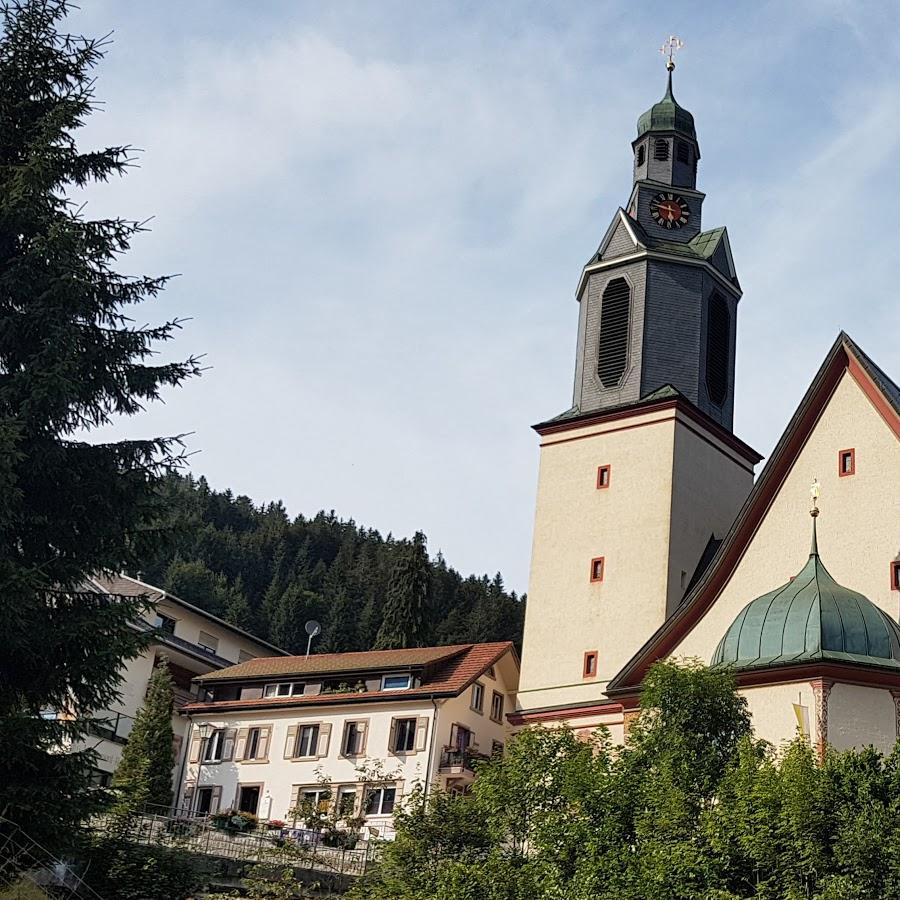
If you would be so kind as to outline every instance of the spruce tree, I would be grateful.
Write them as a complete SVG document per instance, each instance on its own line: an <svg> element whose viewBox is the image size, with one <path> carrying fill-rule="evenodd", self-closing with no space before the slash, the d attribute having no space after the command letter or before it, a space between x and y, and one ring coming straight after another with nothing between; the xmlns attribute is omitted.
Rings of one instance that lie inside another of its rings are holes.
<svg viewBox="0 0 900 900"><path fill-rule="evenodd" d="M141 812L148 804L155 808L153 812L164 813L172 801L172 772L174 764L172 717L174 698L174 687L167 661L163 659L152 674L144 703L138 714L113 779L113 787L119 790L118 810L129 813Z"/></svg>
<svg viewBox="0 0 900 900"><path fill-rule="evenodd" d="M427 636L425 614L428 592L430 567L426 549L426 539L423 533L417 532L410 547L397 561L391 574L383 620L375 641L375 649L394 649L423 646Z"/></svg>
<svg viewBox="0 0 900 900"><path fill-rule="evenodd" d="M158 344L172 337L178 321L139 328L126 314L131 307L158 294L167 279L118 275L115 265L141 227L122 218L88 220L72 194L89 184L124 174L131 156L127 145L81 152L74 136L94 108L94 69L102 57L103 40L66 35L60 28L66 13L66 0L8 0L0 6L0 585L0 636L0 814L46 846L56 848L103 799L90 783L96 752L85 745L93 712L107 710L118 696L122 662L139 654L146 640L131 624L147 607L143 599L108 598L85 587L87 575L100 571L139 570L141 560L158 553L159 483L181 461L178 439L86 442L85 432L139 412L167 388L198 372L197 360L163 363L152 358Z"/></svg>

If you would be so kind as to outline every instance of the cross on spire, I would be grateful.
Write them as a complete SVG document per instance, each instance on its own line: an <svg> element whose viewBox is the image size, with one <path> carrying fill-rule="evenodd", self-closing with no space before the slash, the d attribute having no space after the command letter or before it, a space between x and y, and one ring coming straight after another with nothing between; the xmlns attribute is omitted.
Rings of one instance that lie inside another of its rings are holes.
<svg viewBox="0 0 900 900"><path fill-rule="evenodd" d="M675 67L674 54L685 46L683 41L674 35L670 35L660 48L659 52L668 58L666 64L666 68L670 73Z"/></svg>

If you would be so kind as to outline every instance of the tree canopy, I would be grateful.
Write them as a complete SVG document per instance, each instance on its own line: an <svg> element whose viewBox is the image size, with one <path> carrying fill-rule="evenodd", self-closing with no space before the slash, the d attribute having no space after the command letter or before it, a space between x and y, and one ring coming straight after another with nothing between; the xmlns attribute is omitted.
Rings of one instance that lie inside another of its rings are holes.
<svg viewBox="0 0 900 900"><path fill-rule="evenodd" d="M398 838L385 849L381 864L351 891L352 897L415 900L436 897L487 900L589 900L750 900L854 900L900 897L900 750L885 756L871 748L843 753L829 752L821 764L805 736L776 749L752 737L745 701L735 693L732 675L693 664L658 663L647 676L640 717L623 747L615 747L603 728L589 737L564 728L528 728L509 741L506 755L483 763L467 796L417 790L395 817Z"/></svg>
<svg viewBox="0 0 900 900"><path fill-rule="evenodd" d="M322 635L313 641L312 652L336 652L388 647L508 640L520 644L526 599L506 590L501 575L465 577L448 565L441 554L429 558L425 535L419 532L409 541L338 518L333 512L290 518L281 502L256 505L250 498L212 489L203 478L171 476L159 492L176 539L147 553L131 572L143 578L290 651L305 653L307 637L303 625L310 618L323 623Z"/></svg>
<svg viewBox="0 0 900 900"><path fill-rule="evenodd" d="M103 40L69 35L61 27L67 11L65 0L10 0L0 6L0 585L0 636L0 813L46 846L57 847L102 798L90 782L95 754L86 743L94 712L104 712L118 696L121 662L140 653L144 638L130 625L143 608L141 599L108 598L83 588L89 574L133 568L158 544L159 481L178 467L181 451L177 438L88 442L90 431L138 413L162 393L200 371L196 360L162 362L154 356L177 329L178 321L137 327L128 313L163 290L166 278L120 275L115 268L142 226L122 218L87 219L76 195L84 187L125 173L133 156L127 145L81 151L75 136L95 108L94 71L103 54Z"/></svg>

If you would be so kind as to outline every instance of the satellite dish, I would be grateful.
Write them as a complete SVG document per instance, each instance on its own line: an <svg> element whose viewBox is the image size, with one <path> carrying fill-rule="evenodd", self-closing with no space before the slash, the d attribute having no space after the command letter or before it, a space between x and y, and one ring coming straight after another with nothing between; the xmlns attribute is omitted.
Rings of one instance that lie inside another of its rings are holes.
<svg viewBox="0 0 900 900"><path fill-rule="evenodd" d="M315 620L310 620L305 623L305 630L308 636L308 640L306 654L307 658L309 656L313 637L317 636L321 631L321 626L319 622Z"/></svg>

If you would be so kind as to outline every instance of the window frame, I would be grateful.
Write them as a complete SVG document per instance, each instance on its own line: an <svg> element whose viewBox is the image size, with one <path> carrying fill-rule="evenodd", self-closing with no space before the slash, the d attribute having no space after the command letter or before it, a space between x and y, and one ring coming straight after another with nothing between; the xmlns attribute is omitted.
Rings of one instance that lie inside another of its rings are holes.
<svg viewBox="0 0 900 900"><path fill-rule="evenodd" d="M364 801L363 813L365 817L372 817L392 815L397 803L397 796L399 792L396 782L368 789ZM378 795L377 810L370 810L371 800ZM384 808L387 792L391 792L391 796L389 801L390 807L386 812Z"/></svg>
<svg viewBox="0 0 900 900"><path fill-rule="evenodd" d="M274 682L265 684L263 688L263 699L273 699L297 696L303 696L305 689L305 683L295 682ZM280 689L284 687L288 688L287 692L281 694Z"/></svg>
<svg viewBox="0 0 900 900"><path fill-rule="evenodd" d="M592 558L590 566L590 583L602 583L605 578L605 556L600 556Z"/></svg>
<svg viewBox="0 0 900 900"><path fill-rule="evenodd" d="M227 728L216 728L203 742L201 761L203 765L223 762L224 750L225 739ZM218 755L214 757L211 752L214 747L218 751Z"/></svg>
<svg viewBox="0 0 900 900"><path fill-rule="evenodd" d="M197 646L203 651L212 655L218 655L219 641L218 637L207 632L201 630L197 639ZM211 646L210 643L204 643L204 637L212 640L215 646Z"/></svg>
<svg viewBox="0 0 900 900"><path fill-rule="evenodd" d="M595 372L601 390L607 391L619 389L628 375L630 366L634 289L631 279L624 274L612 274L604 285L600 298L600 316L599 331L597 335Z"/></svg>
<svg viewBox="0 0 900 900"><path fill-rule="evenodd" d="M655 138L653 146L653 157L654 161L669 161L670 157L670 148L668 139L664 138Z"/></svg>
<svg viewBox="0 0 900 900"><path fill-rule="evenodd" d="M890 586L892 591L900 591L900 560L892 560L890 566Z"/></svg>
<svg viewBox="0 0 900 900"><path fill-rule="evenodd" d="M585 651L583 659L583 670L582 677L585 679L596 678L598 672L599 650Z"/></svg>
<svg viewBox="0 0 900 900"><path fill-rule="evenodd" d="M178 620L163 613L155 612L154 624L154 628L167 634L174 636L177 623ZM167 627L167 623L171 623L171 628ZM157 624L157 620L159 620L159 624Z"/></svg>
<svg viewBox="0 0 900 900"><path fill-rule="evenodd" d="M726 295L718 290L713 290L706 303L705 368L705 384L707 395L711 403L722 410L727 405L732 384L733 356L732 336L734 327L734 318L729 300ZM714 353L713 339L725 340L721 355ZM716 324L717 333L713 335L713 324ZM725 328L724 333L718 333L724 324ZM720 376L722 380L720 384L717 380Z"/></svg>
<svg viewBox="0 0 900 900"><path fill-rule="evenodd" d="M846 448L838 452L838 473L839 477L850 477L856 474L855 457L855 448ZM846 471L844 465L845 459L849 460L849 469Z"/></svg>
<svg viewBox="0 0 900 900"><path fill-rule="evenodd" d="M676 140L676 151L675 155L676 161L682 164L690 165L691 161L691 150L690 146L686 141L680 140Z"/></svg>
<svg viewBox="0 0 900 900"><path fill-rule="evenodd" d="M643 141L636 149L635 154L635 163L636 167L640 167L644 165L646 161L646 145Z"/></svg>
<svg viewBox="0 0 900 900"><path fill-rule="evenodd" d="M485 685L477 681L472 684L470 702L470 709L478 714L483 715L485 692Z"/></svg>
<svg viewBox="0 0 900 900"><path fill-rule="evenodd" d="M248 729L243 759L248 760L258 760L257 754L262 730L262 726L250 726Z"/></svg>
<svg viewBox="0 0 900 900"><path fill-rule="evenodd" d="M609 489L611 481L611 464L606 464L598 466L597 473L596 488L599 490Z"/></svg>
<svg viewBox="0 0 900 900"><path fill-rule="evenodd" d="M418 717L414 716L396 717L394 732L394 746L390 748L392 753L399 754L406 754L415 752L416 732L418 725ZM400 747L401 723L403 727L404 734L408 736L409 747ZM410 726L405 725L410 722Z"/></svg>
<svg viewBox="0 0 900 900"><path fill-rule="evenodd" d="M501 692L494 690L491 697L490 720L502 725L505 702L504 696ZM499 699L499 712L497 716L494 715L495 702Z"/></svg>
<svg viewBox="0 0 900 900"><path fill-rule="evenodd" d="M364 752L367 728L361 731L359 727L364 721L367 725L368 720L353 719L345 721L341 741L341 756L352 758L359 756ZM356 749L351 751L348 747L348 740L351 728L355 729Z"/></svg>
<svg viewBox="0 0 900 900"><path fill-rule="evenodd" d="M359 793L355 785L339 785L335 792L335 814L339 819L344 818L353 818L356 814ZM352 802L348 812L342 811L342 799L347 797L352 798Z"/></svg>
<svg viewBox="0 0 900 900"><path fill-rule="evenodd" d="M310 759L318 757L318 747L320 731L320 723L306 723L297 725L297 730L295 744L292 759ZM304 734L312 734L308 753L301 753L301 746L304 738Z"/></svg>
<svg viewBox="0 0 900 900"><path fill-rule="evenodd" d="M381 691L394 691L407 690L412 687L412 673L402 673L400 674L390 674L382 676L381 687ZM387 682L391 679L399 679L404 677L406 680L406 684L402 686L397 686L391 687L387 686Z"/></svg>

